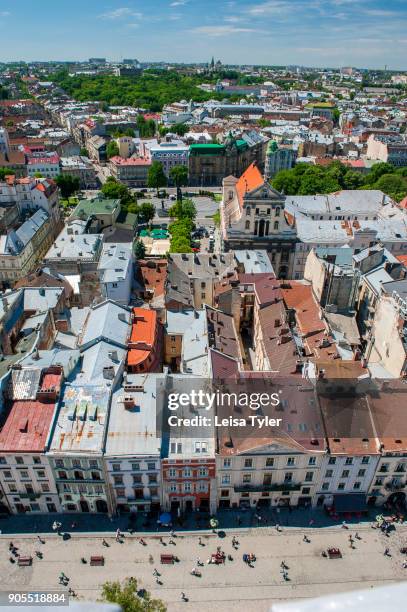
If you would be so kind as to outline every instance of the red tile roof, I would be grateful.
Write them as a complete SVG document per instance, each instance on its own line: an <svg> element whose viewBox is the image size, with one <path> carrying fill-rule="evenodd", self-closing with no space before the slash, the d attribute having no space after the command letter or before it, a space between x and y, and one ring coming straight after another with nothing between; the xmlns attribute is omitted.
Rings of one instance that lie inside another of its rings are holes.
<svg viewBox="0 0 407 612"><path fill-rule="evenodd" d="M240 203L242 203L245 194L259 187L264 184L264 179L262 175L255 162L253 162L246 170L241 176L238 181L236 187Z"/></svg>
<svg viewBox="0 0 407 612"><path fill-rule="evenodd" d="M48 403L37 401L15 401L0 433L0 451L7 452L42 452L46 449L46 444L50 428L52 424L55 407L55 403Z"/></svg>
<svg viewBox="0 0 407 612"><path fill-rule="evenodd" d="M152 352L154 348L156 337L157 315L156 311L143 308L133 308L133 314L134 318L133 321L131 334L129 342L128 361L128 365L132 366L136 366L145 361Z"/></svg>

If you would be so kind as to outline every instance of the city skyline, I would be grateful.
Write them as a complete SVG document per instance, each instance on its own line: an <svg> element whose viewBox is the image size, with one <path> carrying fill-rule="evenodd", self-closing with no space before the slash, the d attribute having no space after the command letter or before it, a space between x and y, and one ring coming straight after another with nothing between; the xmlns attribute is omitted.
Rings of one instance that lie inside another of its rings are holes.
<svg viewBox="0 0 407 612"><path fill-rule="evenodd" d="M370 68L400 70L404 69L407 44L405 29L407 10L403 0L392 0L388 2L360 0L297 0L293 3L286 0L254 1L245 2L241 0L217 2L213 0L155 0L147 6L141 1L96 3L92 1L84 4L74 0L57 5L45 0L38 9L27 0L21 0L9 5L3 1L0 13L0 61L83 60L94 55L116 60L126 57L137 57L140 61L203 62L214 56L229 64L297 65L338 67L348 65Z"/></svg>

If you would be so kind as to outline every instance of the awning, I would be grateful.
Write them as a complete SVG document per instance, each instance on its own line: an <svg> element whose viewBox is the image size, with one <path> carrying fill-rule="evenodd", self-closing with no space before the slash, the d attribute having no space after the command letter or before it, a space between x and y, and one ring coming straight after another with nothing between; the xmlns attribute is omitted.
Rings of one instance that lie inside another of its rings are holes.
<svg viewBox="0 0 407 612"><path fill-rule="evenodd" d="M349 493L347 494L342 494L334 495L333 505L337 513L358 512L366 511L366 498L365 494L358 493L358 494Z"/></svg>

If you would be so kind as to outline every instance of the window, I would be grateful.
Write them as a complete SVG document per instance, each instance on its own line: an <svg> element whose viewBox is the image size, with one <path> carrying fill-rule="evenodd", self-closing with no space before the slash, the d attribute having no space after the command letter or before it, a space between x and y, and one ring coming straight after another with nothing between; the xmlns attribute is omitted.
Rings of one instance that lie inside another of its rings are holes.
<svg viewBox="0 0 407 612"><path fill-rule="evenodd" d="M41 464L41 460L40 457L33 457L33 463L36 464Z"/></svg>
<svg viewBox="0 0 407 612"><path fill-rule="evenodd" d="M280 222L276 221L274 223L274 230L278 230L279 228L279 223Z"/></svg>
<svg viewBox="0 0 407 612"><path fill-rule="evenodd" d="M295 459L293 457L289 457L287 460L287 466L293 466L295 463Z"/></svg>
<svg viewBox="0 0 407 612"><path fill-rule="evenodd" d="M338 490L344 490L345 488L345 483L339 483L338 486Z"/></svg>
<svg viewBox="0 0 407 612"><path fill-rule="evenodd" d="M221 481L223 485L228 484L230 484L231 478L229 474L225 474L227 475L222 475L222 481Z"/></svg>
<svg viewBox="0 0 407 612"><path fill-rule="evenodd" d="M329 484L328 482L324 482L322 485L322 490L324 490L325 491L329 489Z"/></svg>
<svg viewBox="0 0 407 612"><path fill-rule="evenodd" d="M72 463L73 467L80 468L81 466L81 461L78 459L72 459Z"/></svg>
<svg viewBox="0 0 407 612"><path fill-rule="evenodd" d="M39 504L35 503L32 503L31 505L30 503L31 511L39 511L40 509L40 508Z"/></svg>
<svg viewBox="0 0 407 612"><path fill-rule="evenodd" d="M117 498L118 497L125 497L125 488L118 488L116 489L115 489Z"/></svg>
<svg viewBox="0 0 407 612"><path fill-rule="evenodd" d="M0 464L3 465L7 464L6 458L2 456L1 458L0 456Z"/></svg>
<svg viewBox="0 0 407 612"><path fill-rule="evenodd" d="M21 471L20 472L20 478L23 479L27 479L29 478L29 474L28 471L24 470L23 470Z"/></svg>
<svg viewBox="0 0 407 612"><path fill-rule="evenodd" d="M190 468L188 467L189 468L184 468L183 472L183 476L187 478L191 477L192 476L192 472Z"/></svg>
<svg viewBox="0 0 407 612"><path fill-rule="evenodd" d="M16 464L20 465L24 464L24 462L23 457L15 457Z"/></svg>
<svg viewBox="0 0 407 612"><path fill-rule="evenodd" d="M26 493L31 494L35 493L34 492L33 486L31 484L27 484L25 485Z"/></svg>
<svg viewBox="0 0 407 612"><path fill-rule="evenodd" d="M98 461L93 459L91 459L90 461L89 459L89 464L90 468L94 468L99 469Z"/></svg>
<svg viewBox="0 0 407 612"><path fill-rule="evenodd" d="M346 478L349 477L349 470L343 470L341 476L342 478Z"/></svg>
<svg viewBox="0 0 407 612"><path fill-rule="evenodd" d="M66 471L58 471L58 478L61 479L67 479L67 475Z"/></svg>
<svg viewBox="0 0 407 612"><path fill-rule="evenodd" d="M313 480L313 472L307 472L305 477L305 481L308 482L312 482Z"/></svg>
<svg viewBox="0 0 407 612"><path fill-rule="evenodd" d="M201 299L205 299L206 298L206 294L205 293L201 293Z"/></svg>
<svg viewBox="0 0 407 612"><path fill-rule="evenodd" d="M202 492L206 492L208 487L208 486L206 482L200 482L198 485L198 491Z"/></svg>
<svg viewBox="0 0 407 612"><path fill-rule="evenodd" d="M333 474L333 470L329 469L330 470L326 470L325 477L326 478L331 478Z"/></svg>
<svg viewBox="0 0 407 612"><path fill-rule="evenodd" d="M192 491L192 487L191 483L187 482L185 483L184 484L184 492L190 492Z"/></svg>
<svg viewBox="0 0 407 612"><path fill-rule="evenodd" d="M245 228L246 230L250 229L250 221L248 220L246 220L245 224Z"/></svg>
<svg viewBox="0 0 407 612"><path fill-rule="evenodd" d="M244 466L245 468L249 468L253 467L253 459L249 458L246 458L244 462Z"/></svg>
<svg viewBox="0 0 407 612"><path fill-rule="evenodd" d="M62 468L64 467L64 463L63 459L57 459L56 458L55 463L56 468Z"/></svg>
<svg viewBox="0 0 407 612"><path fill-rule="evenodd" d="M198 472L199 476L202 477L206 477L208 475L208 471L207 468L201 467Z"/></svg>
<svg viewBox="0 0 407 612"><path fill-rule="evenodd" d="M308 463L310 465L316 465L316 457L310 457Z"/></svg>
<svg viewBox="0 0 407 612"><path fill-rule="evenodd" d="M123 478L122 476L118 476L114 475L113 478L114 485L123 485Z"/></svg>
<svg viewBox="0 0 407 612"><path fill-rule="evenodd" d="M113 288L117 288L118 284L117 282L113 282L112 285Z"/></svg>
<svg viewBox="0 0 407 612"><path fill-rule="evenodd" d="M151 474L148 476L148 480L149 484L153 484L157 483L157 475L155 474Z"/></svg>
<svg viewBox="0 0 407 612"><path fill-rule="evenodd" d="M362 459L362 464L368 464L369 462L369 458L370 460L369 456L363 456Z"/></svg>
<svg viewBox="0 0 407 612"><path fill-rule="evenodd" d="M50 490L49 484L47 483L41 483L41 488L43 492L49 492Z"/></svg>
<svg viewBox="0 0 407 612"><path fill-rule="evenodd" d="M140 469L140 463L132 463L132 470L135 471L139 471Z"/></svg>
<svg viewBox="0 0 407 612"><path fill-rule="evenodd" d="M205 282L201 282L201 288L204 289L205 289L206 285L206 283Z"/></svg>
<svg viewBox="0 0 407 612"><path fill-rule="evenodd" d="M275 216L278 217L280 216L280 207L276 207L275 212Z"/></svg>
<svg viewBox="0 0 407 612"><path fill-rule="evenodd" d="M246 216L250 215L250 211L251 211L250 207L246 207Z"/></svg>
<svg viewBox="0 0 407 612"><path fill-rule="evenodd" d="M120 471L121 465L120 463L113 463L112 466L112 470L115 471Z"/></svg>
<svg viewBox="0 0 407 612"><path fill-rule="evenodd" d="M244 474L243 477L243 483L250 483L251 481L251 474Z"/></svg>
<svg viewBox="0 0 407 612"><path fill-rule="evenodd" d="M175 478L177 475L177 470L173 468L170 468L168 471L168 477L173 478Z"/></svg>
<svg viewBox="0 0 407 612"><path fill-rule="evenodd" d="M364 477L366 473L366 470L364 469L360 469L358 472L358 476L360 477Z"/></svg>
<svg viewBox="0 0 407 612"><path fill-rule="evenodd" d="M334 465L336 462L336 457L330 457L329 460L329 465Z"/></svg>
<svg viewBox="0 0 407 612"><path fill-rule="evenodd" d="M79 470L75 470L74 473L74 478L77 480L83 480L84 478L83 472Z"/></svg>
<svg viewBox="0 0 407 612"><path fill-rule="evenodd" d="M207 442L195 442L195 453L206 453L207 451Z"/></svg>
<svg viewBox="0 0 407 612"><path fill-rule="evenodd" d="M288 472L286 473L285 474L284 481L287 482L291 482L292 480L292 472Z"/></svg>
<svg viewBox="0 0 407 612"><path fill-rule="evenodd" d="M150 472L150 470L155 470L156 468L156 464L153 462L148 462L147 464L147 468Z"/></svg>
<svg viewBox="0 0 407 612"><path fill-rule="evenodd" d="M171 442L170 449L171 454L182 453L182 443L179 443Z"/></svg>
<svg viewBox="0 0 407 612"><path fill-rule="evenodd" d="M10 479L12 478L12 474L11 471L7 470L5 471L3 471L3 475L5 479Z"/></svg>
<svg viewBox="0 0 407 612"><path fill-rule="evenodd" d="M347 457L345 461L345 465L352 465L353 463L353 458L351 457Z"/></svg>
<svg viewBox="0 0 407 612"><path fill-rule="evenodd" d="M231 459L229 458L224 458L223 462L223 466L224 468L228 468L231 467Z"/></svg>
<svg viewBox="0 0 407 612"><path fill-rule="evenodd" d="M141 484L142 482L142 476L140 475L133 475L133 484Z"/></svg>
<svg viewBox="0 0 407 612"><path fill-rule="evenodd" d="M358 481L354 483L353 488L353 489L358 490L361 488L361 483Z"/></svg>
<svg viewBox="0 0 407 612"><path fill-rule="evenodd" d="M169 490L171 492L177 492L178 488L178 487L177 483L170 483Z"/></svg>
<svg viewBox="0 0 407 612"><path fill-rule="evenodd" d="M8 485L9 491L9 492L14 493L15 493L17 492L17 488L15 484L10 484Z"/></svg>
<svg viewBox="0 0 407 612"><path fill-rule="evenodd" d="M46 474L44 470L39 470L36 472L37 476L38 479L45 478L46 478Z"/></svg>
<svg viewBox="0 0 407 612"><path fill-rule="evenodd" d="M375 483L374 487L375 486L382 486L383 484L383 478L376 478Z"/></svg>
<svg viewBox="0 0 407 612"><path fill-rule="evenodd" d="M227 489L222 489L221 492L221 497L229 497L229 490Z"/></svg>

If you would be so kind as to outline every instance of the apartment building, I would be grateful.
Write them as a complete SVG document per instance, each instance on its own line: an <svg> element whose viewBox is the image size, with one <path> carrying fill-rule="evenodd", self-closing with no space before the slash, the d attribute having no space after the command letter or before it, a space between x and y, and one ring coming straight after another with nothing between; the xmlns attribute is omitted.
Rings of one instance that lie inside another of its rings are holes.
<svg viewBox="0 0 407 612"><path fill-rule="evenodd" d="M43 371L42 368L14 366L7 390L7 395L11 405L0 433L0 483L5 495L5 501L11 513L32 513L57 512L61 511L57 489L50 463L46 454L50 444L52 429L57 410L57 405L62 379L61 367L54 367Z"/></svg>
<svg viewBox="0 0 407 612"><path fill-rule="evenodd" d="M110 174L118 181L123 183L129 187L146 187L148 180L148 173L152 162L150 158L138 157L131 157L127 158L118 156L110 157L109 164Z"/></svg>
<svg viewBox="0 0 407 612"><path fill-rule="evenodd" d="M161 479L161 427L158 427L158 419L162 407L160 403L160 389L165 386L165 374L125 374L121 385L112 396L104 459L113 512L124 513L137 511L142 512L160 509Z"/></svg>

